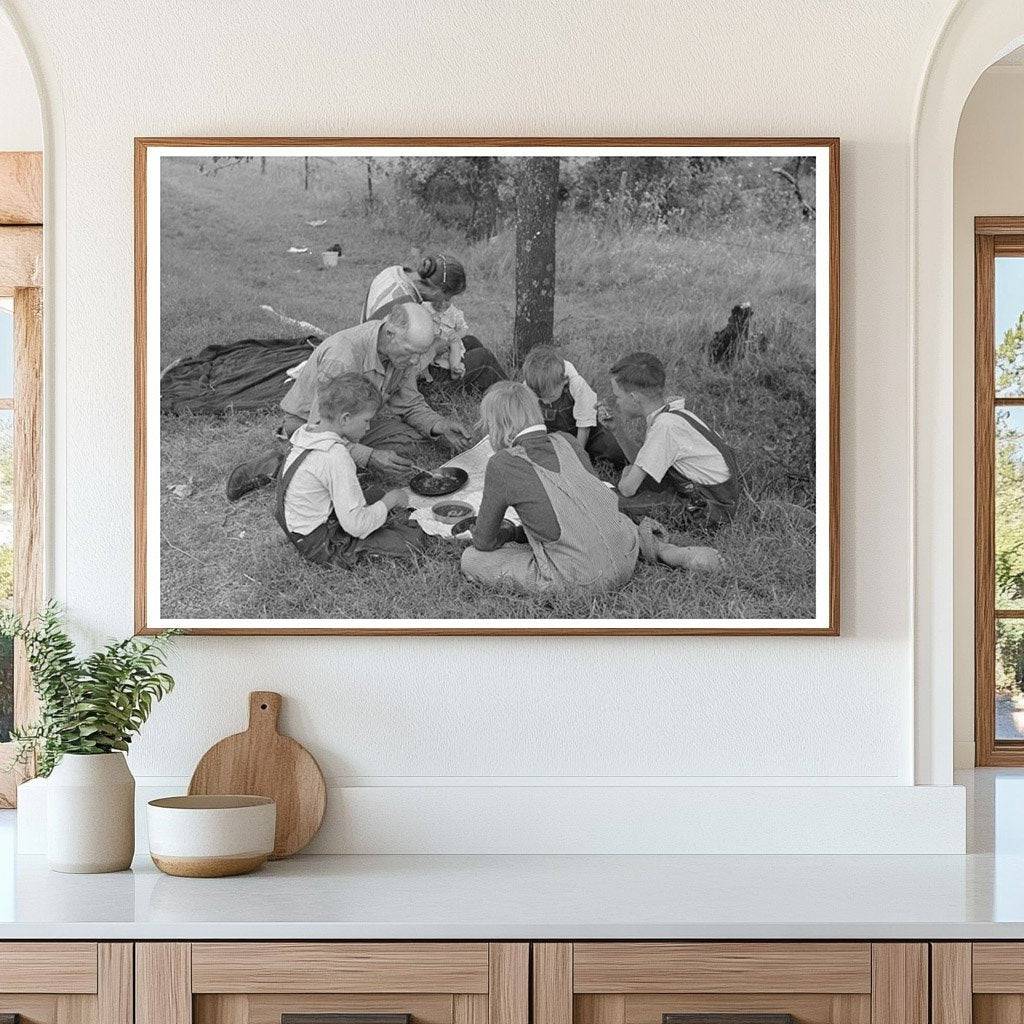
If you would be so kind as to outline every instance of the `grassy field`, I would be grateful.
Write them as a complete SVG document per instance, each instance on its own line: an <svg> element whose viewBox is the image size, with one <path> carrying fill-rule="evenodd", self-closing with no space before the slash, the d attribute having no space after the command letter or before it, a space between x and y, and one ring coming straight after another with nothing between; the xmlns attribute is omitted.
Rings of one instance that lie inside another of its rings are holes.
<svg viewBox="0 0 1024 1024"><path fill-rule="evenodd" d="M600 227L575 215L559 216L555 341L601 394L607 391L606 367L628 349L645 349L665 358L675 389L738 450L748 496L736 521L716 536L727 570L714 578L643 565L620 592L594 597L567 596L543 601L479 588L460 577L457 545L435 540L416 566L365 564L353 571L320 569L301 562L274 522L272 488L229 504L223 486L230 467L264 448L280 417L272 411L211 416L167 415L161 423L161 596L163 616L198 618L800 618L814 615L814 474L813 248L803 224L769 233L731 221L695 236ZM164 366L213 342L291 335L259 308L264 305L332 332L357 323L365 288L377 269L439 248L463 257L471 287L459 301L474 332L508 363L513 315L514 231L472 245L383 202L370 214L364 209L365 170L355 162L317 162L308 192L303 187L301 159L268 161L264 175L256 163L199 173L196 160L164 161L162 176L161 362ZM763 349L729 372L710 366L703 349L734 303L752 302L755 334L763 336ZM337 242L345 253L337 269L321 269L318 253ZM463 399L449 398L443 402L471 426L477 410ZM288 254L290 246L310 248L309 254ZM434 464L448 457L437 449Z"/></svg>

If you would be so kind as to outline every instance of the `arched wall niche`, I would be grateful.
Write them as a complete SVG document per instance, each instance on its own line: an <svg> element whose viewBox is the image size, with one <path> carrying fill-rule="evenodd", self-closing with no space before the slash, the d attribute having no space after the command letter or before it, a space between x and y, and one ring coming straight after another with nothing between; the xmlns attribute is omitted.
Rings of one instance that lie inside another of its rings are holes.
<svg viewBox="0 0 1024 1024"><path fill-rule="evenodd" d="M1024 5L1018 0L960 0L950 13L936 41L922 80L912 129L910 174L913 190L909 228L912 259L912 292L909 313L915 390L914 413L914 523L915 780L918 784L947 785L953 780L954 590L962 582L954 578L954 429L953 416L954 312L954 150L960 117L974 84L991 64L1024 43Z"/></svg>

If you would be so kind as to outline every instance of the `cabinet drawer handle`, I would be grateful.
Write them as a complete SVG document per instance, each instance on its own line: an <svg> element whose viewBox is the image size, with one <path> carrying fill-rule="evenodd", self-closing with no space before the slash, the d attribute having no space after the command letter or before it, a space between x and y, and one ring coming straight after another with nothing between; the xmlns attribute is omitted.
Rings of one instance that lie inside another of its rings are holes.
<svg viewBox="0 0 1024 1024"><path fill-rule="evenodd" d="M285 1013L281 1015L281 1024L411 1024L412 1015L408 1013ZM7 1024L7 1022L0 1020L0 1024Z"/></svg>
<svg viewBox="0 0 1024 1024"><path fill-rule="evenodd" d="M792 1014L786 1013L664 1013L662 1017L662 1024L798 1024Z"/></svg>

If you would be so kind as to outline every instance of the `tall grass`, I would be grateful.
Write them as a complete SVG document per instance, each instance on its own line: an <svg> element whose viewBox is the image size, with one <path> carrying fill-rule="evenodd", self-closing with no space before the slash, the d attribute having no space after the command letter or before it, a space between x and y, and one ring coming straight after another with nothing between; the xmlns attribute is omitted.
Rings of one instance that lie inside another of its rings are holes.
<svg viewBox="0 0 1024 1024"><path fill-rule="evenodd" d="M162 423L162 598L164 615L220 618L259 617L807 617L814 611L814 242L806 225L768 228L733 217L684 234L570 213L558 216L555 342L601 394L607 391L607 367L630 348L654 352L666 362L673 387L737 449L749 498L736 522L717 537L728 571L715 579L644 566L621 592L594 599L569 596L550 603L483 591L460 578L455 545L434 543L414 571L375 563L350 572L321 570L300 563L273 521L272 496L266 491L231 506L222 494L230 467L265 446L278 417L274 412L217 417L165 416ZM308 192L302 188L301 158L243 165L199 174L195 160L165 161L162 177L161 359L163 366L212 342L291 334L260 310L263 304L332 332L357 323L366 285L379 268L434 249L458 254L468 267L469 291L459 300L474 331L508 364L514 364L511 332L514 310L514 231L507 227L491 239L468 245L378 181L373 208L366 205L365 170L360 161L317 162ZM752 303L754 346L737 366L727 371L710 364L705 346L736 303ZM336 242L344 252L338 269L323 270L318 253ZM476 419L474 405L455 395L447 403L469 423ZM310 249L308 254L287 253L291 246Z"/></svg>

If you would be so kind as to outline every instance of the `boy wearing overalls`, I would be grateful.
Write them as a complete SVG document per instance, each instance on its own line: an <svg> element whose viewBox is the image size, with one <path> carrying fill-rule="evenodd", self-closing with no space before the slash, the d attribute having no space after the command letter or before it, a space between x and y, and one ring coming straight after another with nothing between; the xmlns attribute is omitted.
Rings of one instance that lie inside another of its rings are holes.
<svg viewBox="0 0 1024 1024"><path fill-rule="evenodd" d="M625 466L628 460L613 433L597 421L597 395L572 363L563 359L553 347L548 345L538 345L531 348L523 364L524 381L538 398L548 433L562 432L577 438L591 459L603 459L617 468Z"/></svg>
<svg viewBox="0 0 1024 1024"><path fill-rule="evenodd" d="M656 485L666 483L682 496L699 495L706 503L709 526L714 528L731 520L736 513L741 492L736 453L716 432L686 408L683 399L666 398L666 377L664 365L651 353L637 352L627 355L610 369L612 391L618 408L626 416L644 416L646 423L644 442L638 447L633 441L631 464L624 469L618 485L624 511L630 511L631 501L649 480ZM630 454L630 440L620 436L624 449Z"/></svg>
<svg viewBox="0 0 1024 1024"><path fill-rule="evenodd" d="M291 437L291 448L278 479L275 517L286 537L303 559L322 566L352 567L361 556L411 557L423 547L423 534L416 526L386 522L391 509L408 504L406 488L392 488L376 501L368 503L357 477L357 468L348 448L362 439L381 404L381 395L372 382L360 374L346 373L318 384L316 419L299 428Z"/></svg>

